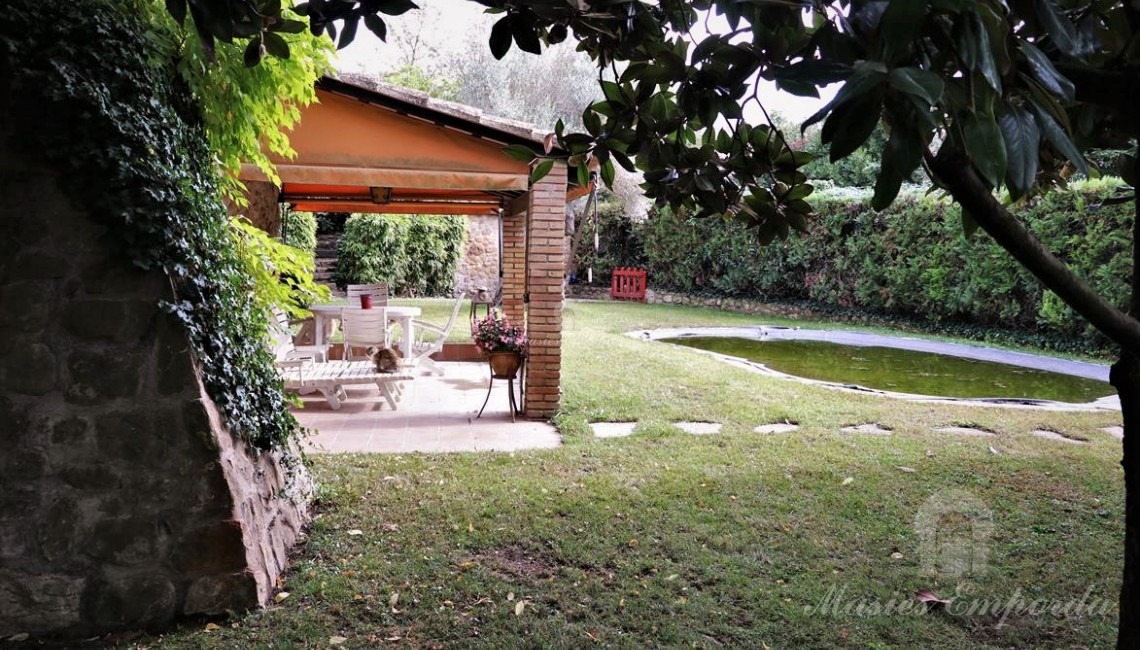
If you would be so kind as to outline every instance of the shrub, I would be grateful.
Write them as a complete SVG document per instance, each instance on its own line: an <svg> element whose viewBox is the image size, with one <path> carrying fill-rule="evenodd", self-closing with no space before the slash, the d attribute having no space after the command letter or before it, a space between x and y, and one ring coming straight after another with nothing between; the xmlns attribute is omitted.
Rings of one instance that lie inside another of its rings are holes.
<svg viewBox="0 0 1140 650"><path fill-rule="evenodd" d="M578 282L586 282L585 270L592 267L594 283L608 285L614 267L639 267L645 264L644 246L640 225L626 216L620 202L602 200L598 205L596 226L599 234L599 244L597 252L594 246L595 221L592 214L586 216L579 227L585 230L579 239L574 261Z"/></svg>
<svg viewBox="0 0 1140 650"><path fill-rule="evenodd" d="M316 246L317 220L314 214L309 212L303 212L287 211L282 224L282 237L283 243L310 254L314 253Z"/></svg>
<svg viewBox="0 0 1140 650"><path fill-rule="evenodd" d="M341 287L351 283L388 283L394 293L413 296L430 295L446 295L451 292L465 232L465 219L454 216L417 216L361 214L349 216L339 245L335 281Z"/></svg>
<svg viewBox="0 0 1140 650"><path fill-rule="evenodd" d="M1108 342L1050 293L983 232L964 238L959 207L944 199L913 194L901 196L889 209L877 213L869 208L869 195L836 191L812 197L817 213L806 232L762 248L746 228L731 220L696 219L666 210L653 212L642 233L651 285L665 289L776 301L808 301L828 307L859 310L906 319L920 318L955 329L977 327L1016 329L1035 337L1037 344L1104 350ZM1130 205L1104 203L1122 185L1118 179L1074 183L1070 189L1027 200L1013 210L1043 242L1097 290L1122 308L1127 304L1131 251L1128 239L1132 218Z"/></svg>

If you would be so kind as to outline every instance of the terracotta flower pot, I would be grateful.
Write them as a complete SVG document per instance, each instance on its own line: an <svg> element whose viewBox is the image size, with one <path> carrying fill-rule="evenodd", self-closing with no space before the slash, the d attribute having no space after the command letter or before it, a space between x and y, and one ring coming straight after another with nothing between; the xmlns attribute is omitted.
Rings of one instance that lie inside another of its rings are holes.
<svg viewBox="0 0 1140 650"><path fill-rule="evenodd" d="M521 365L522 361L521 356L515 352L493 352L489 354L488 359L492 370L492 374L495 378L506 379L514 379Z"/></svg>

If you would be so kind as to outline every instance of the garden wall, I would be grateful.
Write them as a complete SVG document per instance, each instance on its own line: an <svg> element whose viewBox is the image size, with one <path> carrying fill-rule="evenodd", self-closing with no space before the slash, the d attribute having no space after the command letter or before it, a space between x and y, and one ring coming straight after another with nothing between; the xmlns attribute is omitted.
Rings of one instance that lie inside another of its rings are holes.
<svg viewBox="0 0 1140 650"><path fill-rule="evenodd" d="M499 218L490 216L468 216L466 220L466 241L455 275L455 290L472 295L480 287L487 288L493 295L499 285Z"/></svg>
<svg viewBox="0 0 1140 650"><path fill-rule="evenodd" d="M141 272L110 254L106 228L66 201L52 172L18 155L0 132L0 272L0 499L0 639L21 633L84 636L108 630L161 626L182 615L221 614L266 602L306 519L307 480L302 467L287 468L275 454L253 455L222 426L216 409L205 393L183 329L158 307L159 300L171 297L170 285L162 271ZM289 485L295 500L280 497Z"/></svg>

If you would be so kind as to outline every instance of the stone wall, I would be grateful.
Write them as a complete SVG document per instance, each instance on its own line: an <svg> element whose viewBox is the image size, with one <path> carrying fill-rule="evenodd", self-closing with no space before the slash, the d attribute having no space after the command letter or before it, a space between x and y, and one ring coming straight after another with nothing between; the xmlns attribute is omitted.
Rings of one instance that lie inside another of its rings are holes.
<svg viewBox="0 0 1140 650"><path fill-rule="evenodd" d="M692 306L768 316L776 316L794 319L818 319L822 314L806 307L791 305L770 303L739 298L693 295L676 292L668 292L650 289L646 290L646 304L667 304ZM606 289L604 298L599 292L584 288L580 296L589 299L608 299L608 289Z"/></svg>
<svg viewBox="0 0 1140 650"><path fill-rule="evenodd" d="M302 469L291 484L298 491L292 500L277 496L287 485L284 465L272 455L251 456L223 427L200 382L185 335L157 305L172 291L162 272L135 271L114 249L102 228L65 200L52 173L17 155L0 139L0 277L0 562L0 639L22 633L85 636L109 630L161 627L179 616L241 610L267 601L304 522L307 480Z"/></svg>
<svg viewBox="0 0 1140 650"><path fill-rule="evenodd" d="M463 251L457 267L455 279L455 290L471 294L480 287L486 287L493 296L499 285L499 217L483 216L470 216L466 218L467 224L466 238Z"/></svg>

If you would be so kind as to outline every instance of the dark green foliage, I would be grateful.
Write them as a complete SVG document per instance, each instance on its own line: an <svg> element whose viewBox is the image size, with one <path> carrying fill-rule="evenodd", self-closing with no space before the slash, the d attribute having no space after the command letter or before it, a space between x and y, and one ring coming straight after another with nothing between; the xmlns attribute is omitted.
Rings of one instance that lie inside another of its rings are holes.
<svg viewBox="0 0 1140 650"><path fill-rule="evenodd" d="M297 423L287 409L281 383L263 340L269 324L251 301L251 288L228 232L218 181L195 106L162 52L139 46L140 36L154 27L138 17L147 15L147 5L107 0L93 0L78 11L69 3L19 0L0 13L0 70L10 70L12 114L22 121L13 131L23 137L19 145L33 156L40 152L67 182L60 185L110 231L107 243L124 264L169 275L176 297L163 305L186 331L209 394L220 407L231 430L262 450L284 445L297 431Z"/></svg>
<svg viewBox="0 0 1140 650"><path fill-rule="evenodd" d="M966 238L961 233L960 209L947 201L928 197L902 196L887 210L877 213L869 208L869 197L854 198L825 194L815 199L818 216L811 221L807 233L763 248L740 222L718 219L693 219L665 210L655 213L644 227L645 254L653 287L773 301L802 301L905 319L921 318L968 336L973 328L1018 329L1031 335L1039 344L1074 349L1107 349L1107 342L987 237ZM1132 221L1130 204L1101 205L1103 200L1115 194L1116 182L1083 183L1078 189L1054 192L1026 202L1019 210L1027 226L1098 291L1120 307L1126 306L1131 263L1129 237Z"/></svg>
<svg viewBox="0 0 1140 650"><path fill-rule="evenodd" d="M351 213L335 212L318 212L314 213L317 221L317 234L322 234L343 233L346 222Z"/></svg>
<svg viewBox="0 0 1140 650"><path fill-rule="evenodd" d="M584 231L575 252L574 267L577 271L577 282L586 282L586 268L593 268L594 284L609 285L613 267L641 267L645 265L644 243L642 239L642 227L628 218L624 213L622 204L617 201L599 201L596 225L592 211L584 217L580 226ZM599 247L595 253L594 240L595 226L599 231Z"/></svg>
<svg viewBox="0 0 1140 650"><path fill-rule="evenodd" d="M386 282L396 294L411 296L433 296L450 295L465 233L465 219L457 216L418 216L362 214L352 216L347 220L340 244L335 278L336 284Z"/></svg>
<svg viewBox="0 0 1140 650"><path fill-rule="evenodd" d="M317 219L314 213L289 211L286 215L282 225L282 236L283 242L295 248L312 254L316 247Z"/></svg>

